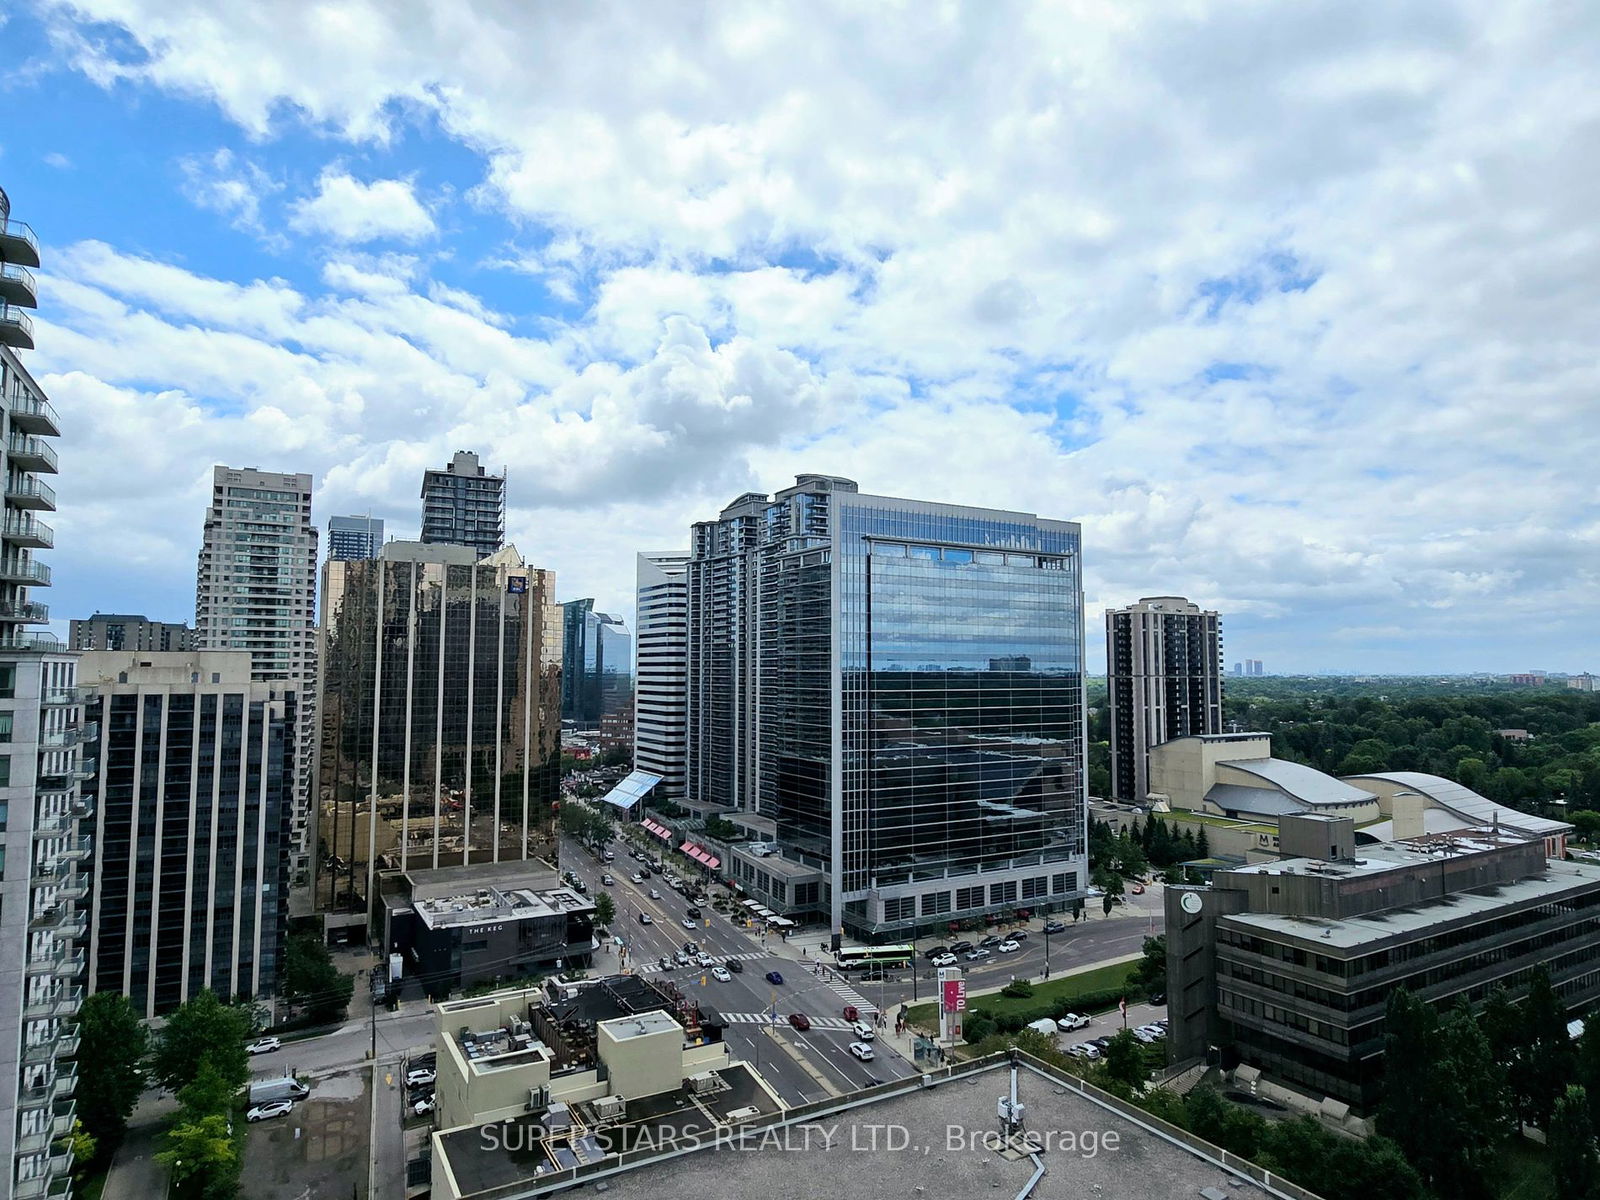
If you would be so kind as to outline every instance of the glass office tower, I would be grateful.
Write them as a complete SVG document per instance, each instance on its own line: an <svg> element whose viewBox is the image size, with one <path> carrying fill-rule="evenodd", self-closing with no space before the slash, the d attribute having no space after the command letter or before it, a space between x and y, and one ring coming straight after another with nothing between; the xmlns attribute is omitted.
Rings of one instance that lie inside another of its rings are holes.
<svg viewBox="0 0 1600 1200"><path fill-rule="evenodd" d="M563 603L563 642L562 717L582 729L597 729L606 715L621 711L632 704L632 639L620 618L595 610L592 597Z"/></svg>
<svg viewBox="0 0 1600 1200"><path fill-rule="evenodd" d="M559 723L562 611L553 601L554 573L526 566L511 546L480 562L466 547L390 541L375 560L326 563L320 677L319 838L317 906L327 913L365 913L374 872L532 859L555 863L554 816L559 794Z"/></svg>
<svg viewBox="0 0 1600 1200"><path fill-rule="evenodd" d="M849 480L803 475L766 505L762 518L754 653L757 703L751 736L758 760L755 812L773 822L782 863L736 853L735 875L784 911L826 913L833 925L867 937L939 929L956 919L1058 906L1082 894L1086 867L1080 535L1077 525L1021 513L862 495Z"/></svg>

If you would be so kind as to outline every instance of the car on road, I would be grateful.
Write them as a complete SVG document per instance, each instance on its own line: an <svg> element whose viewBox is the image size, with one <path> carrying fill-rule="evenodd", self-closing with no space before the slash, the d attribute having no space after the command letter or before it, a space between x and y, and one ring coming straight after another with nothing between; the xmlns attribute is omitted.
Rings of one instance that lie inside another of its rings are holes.
<svg viewBox="0 0 1600 1200"><path fill-rule="evenodd" d="M436 1071L430 1067L417 1067L406 1071L405 1082L408 1087L427 1084L428 1085L434 1084L436 1079Z"/></svg>
<svg viewBox="0 0 1600 1200"><path fill-rule="evenodd" d="M1010 940L1021 941L1026 940L1029 935L1027 929L1018 929L1011 932L1008 936Z"/></svg>
<svg viewBox="0 0 1600 1200"><path fill-rule="evenodd" d="M936 956L931 962L934 967L948 967L953 965L958 961L956 955L947 952Z"/></svg>
<svg viewBox="0 0 1600 1200"><path fill-rule="evenodd" d="M997 935L988 935L979 940L978 946L981 948L992 948L999 945L1003 939Z"/></svg>
<svg viewBox="0 0 1600 1200"><path fill-rule="evenodd" d="M640 866L638 873L642 880L648 880L652 878L652 872L646 866Z"/></svg>
<svg viewBox="0 0 1600 1200"><path fill-rule="evenodd" d="M1145 894L1145 888L1143 884L1134 884L1130 889L1133 895L1141 895Z"/></svg>
<svg viewBox="0 0 1600 1200"><path fill-rule="evenodd" d="M1151 1005L1159 1007L1166 1005L1166 997L1164 993L1160 992L1155 992L1148 997L1148 1001Z"/></svg>
<svg viewBox="0 0 1600 1200"><path fill-rule="evenodd" d="M702 910L696 906L691 906L686 911L687 916L695 920L700 920L703 916Z"/></svg>
<svg viewBox="0 0 1600 1200"><path fill-rule="evenodd" d="M1091 1019L1087 1016L1070 1012L1065 1014L1056 1021L1058 1030L1062 1032L1070 1032L1085 1028L1091 1024Z"/></svg>
<svg viewBox="0 0 1600 1200"><path fill-rule="evenodd" d="M703 952L699 952L696 958L696 962L699 967L704 968L715 966L714 961L711 956Z"/></svg>
<svg viewBox="0 0 1600 1200"><path fill-rule="evenodd" d="M938 945L926 949L924 952L925 956L931 961L950 952L947 946Z"/></svg>
<svg viewBox="0 0 1600 1200"><path fill-rule="evenodd" d="M974 947L972 942L963 940L955 943L949 947L949 952L958 955L965 953L970 952Z"/></svg>
<svg viewBox="0 0 1600 1200"><path fill-rule="evenodd" d="M247 1054L253 1055L275 1051L281 1048L281 1040L274 1036L269 1036L258 1039L246 1045Z"/></svg>
<svg viewBox="0 0 1600 1200"><path fill-rule="evenodd" d="M651 888L649 892L650 899L661 899L661 894L658 889Z"/></svg>
<svg viewBox="0 0 1600 1200"><path fill-rule="evenodd" d="M247 1111L247 1121L254 1122L285 1116L293 1111L293 1102L289 1100L276 1100L253 1107Z"/></svg>
<svg viewBox="0 0 1600 1200"><path fill-rule="evenodd" d="M1055 920L1051 920L1046 922L1043 928L1044 932L1051 934L1056 934L1064 932L1068 926L1063 922Z"/></svg>
<svg viewBox="0 0 1600 1200"><path fill-rule="evenodd" d="M675 959L679 966L686 966L690 961L690 956L686 950L680 950L675 953Z"/></svg>
<svg viewBox="0 0 1600 1200"><path fill-rule="evenodd" d="M977 961L991 957L991 951L986 948L980 947L971 951L965 955L965 959L970 962Z"/></svg>
<svg viewBox="0 0 1600 1200"><path fill-rule="evenodd" d="M860 1061L872 1061L875 1057L875 1052L873 1047L865 1042L858 1041L850 1043L849 1052Z"/></svg>
<svg viewBox="0 0 1600 1200"><path fill-rule="evenodd" d="M643 877L640 873L636 872L630 877L632 883L638 884L644 881Z"/></svg>
<svg viewBox="0 0 1600 1200"><path fill-rule="evenodd" d="M653 917L648 912L641 912L639 915L640 924L649 925L653 924Z"/></svg>
<svg viewBox="0 0 1600 1200"><path fill-rule="evenodd" d="M702 907L709 906L712 902L708 896L701 894L692 898L693 902L696 906Z"/></svg>
<svg viewBox="0 0 1600 1200"><path fill-rule="evenodd" d="M609 849L603 852L602 857L603 861L609 863L615 861L615 854Z"/></svg>
<svg viewBox="0 0 1600 1200"><path fill-rule="evenodd" d="M999 952L1004 953L1018 952L1021 948L1021 943L1013 939L1009 939L1000 942L997 948Z"/></svg>
<svg viewBox="0 0 1600 1200"><path fill-rule="evenodd" d="M780 985L784 982L782 974L776 970L770 970L765 975L766 982L776 985Z"/></svg>
<svg viewBox="0 0 1600 1200"><path fill-rule="evenodd" d="M871 1041L875 1040L875 1031L871 1025L863 1021L858 1020L853 1024L852 1029L860 1041Z"/></svg>
<svg viewBox="0 0 1600 1200"><path fill-rule="evenodd" d="M744 969L743 963L736 959L728 959L724 964L728 970L736 974L742 973Z"/></svg>
<svg viewBox="0 0 1600 1200"><path fill-rule="evenodd" d="M685 928L691 930L697 928L697 923L690 918L686 917L681 920L680 924Z"/></svg>
<svg viewBox="0 0 1600 1200"><path fill-rule="evenodd" d="M806 1014L799 1012L790 1013L787 1019L789 1024L797 1030L803 1032L811 1030L811 1022Z"/></svg>
<svg viewBox="0 0 1600 1200"><path fill-rule="evenodd" d="M845 1020L852 1023L859 1021L860 1017L858 1008L855 1005L847 1004L843 1007L842 1014Z"/></svg>
<svg viewBox="0 0 1600 1200"><path fill-rule="evenodd" d="M607 873L602 875L601 882L603 886L610 887L615 886L615 879L611 874Z"/></svg>
<svg viewBox="0 0 1600 1200"><path fill-rule="evenodd" d="M732 978L731 973L724 967L719 965L711 968L711 976L720 982L730 982Z"/></svg>

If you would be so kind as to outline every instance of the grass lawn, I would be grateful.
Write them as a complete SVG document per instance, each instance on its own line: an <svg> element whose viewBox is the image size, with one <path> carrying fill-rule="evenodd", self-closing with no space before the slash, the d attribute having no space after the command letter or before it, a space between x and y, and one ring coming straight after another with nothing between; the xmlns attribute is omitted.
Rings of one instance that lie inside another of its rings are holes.
<svg viewBox="0 0 1600 1200"><path fill-rule="evenodd" d="M1495 1194L1502 1200L1550 1200L1555 1194L1553 1177L1550 1168L1547 1149L1523 1138L1512 1138L1499 1155L1498 1188Z"/></svg>
<svg viewBox="0 0 1600 1200"><path fill-rule="evenodd" d="M1074 974L1057 977L1042 983L1034 982L1033 995L1028 998L1012 998L996 993L973 998L969 1002L968 1017L983 1013L991 1016L1008 1013L1029 1011L1062 999L1070 1001L1077 996L1127 987L1129 977L1139 964L1138 959L1125 963L1109 965ZM912 1006L908 1013L909 1023L930 1026L938 1020L933 1003Z"/></svg>

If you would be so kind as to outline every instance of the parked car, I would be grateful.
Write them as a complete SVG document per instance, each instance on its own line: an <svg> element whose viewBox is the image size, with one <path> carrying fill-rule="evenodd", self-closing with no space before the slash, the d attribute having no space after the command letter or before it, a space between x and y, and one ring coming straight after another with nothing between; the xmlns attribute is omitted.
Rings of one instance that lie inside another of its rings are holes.
<svg viewBox="0 0 1600 1200"><path fill-rule="evenodd" d="M871 1025L863 1021L858 1020L853 1024L852 1028L857 1037L860 1041L869 1042L875 1040L875 1031Z"/></svg>
<svg viewBox="0 0 1600 1200"><path fill-rule="evenodd" d="M1021 944L1017 941L1013 939L1009 939L1000 942L997 948L1001 953L1009 953L1021 950Z"/></svg>
<svg viewBox="0 0 1600 1200"><path fill-rule="evenodd" d="M845 1020L852 1023L859 1021L860 1017L858 1008L855 1005L847 1004L843 1007L842 1014Z"/></svg>
<svg viewBox="0 0 1600 1200"><path fill-rule="evenodd" d="M719 965L711 968L711 976L720 982L731 982L732 976L725 967Z"/></svg>
<svg viewBox="0 0 1600 1200"><path fill-rule="evenodd" d="M1101 1056L1099 1047L1091 1043L1078 1043L1068 1048L1067 1053L1073 1056L1090 1060L1096 1060Z"/></svg>
<svg viewBox="0 0 1600 1200"><path fill-rule="evenodd" d="M1011 932L1009 935L1010 940L1018 941L1022 941L1027 939L1029 935L1027 929L1018 929Z"/></svg>
<svg viewBox="0 0 1600 1200"><path fill-rule="evenodd" d="M956 955L949 953L945 953L935 957L932 961L933 967L948 967L953 965L958 961Z"/></svg>
<svg viewBox="0 0 1600 1200"><path fill-rule="evenodd" d="M254 1122L285 1116L293 1111L293 1101L284 1099L269 1102L250 1108L247 1113L247 1121Z"/></svg>
<svg viewBox="0 0 1600 1200"><path fill-rule="evenodd" d="M964 958L968 961L977 961L991 957L991 951L986 948L980 947L966 954Z"/></svg>
<svg viewBox="0 0 1600 1200"><path fill-rule="evenodd" d="M789 1023L796 1029L803 1032L810 1030L811 1024L808 1017L804 1013L796 1012L789 1014L788 1019Z"/></svg>
<svg viewBox="0 0 1600 1200"><path fill-rule="evenodd" d="M780 985L784 982L782 974L776 970L771 970L766 973L765 978L767 982L776 985Z"/></svg>
<svg viewBox="0 0 1600 1200"><path fill-rule="evenodd" d="M872 1061L875 1057L875 1052L873 1047L865 1042L859 1041L850 1044L849 1049L850 1053L860 1061Z"/></svg>
<svg viewBox="0 0 1600 1200"><path fill-rule="evenodd" d="M274 1036L266 1036L258 1039L246 1045L247 1054L253 1055L275 1051L281 1048L281 1040Z"/></svg>
<svg viewBox="0 0 1600 1200"><path fill-rule="evenodd" d="M1164 993L1160 992L1154 992L1148 997L1148 1001L1151 1005L1159 1007L1166 1005L1166 997Z"/></svg>
<svg viewBox="0 0 1600 1200"><path fill-rule="evenodd" d="M1091 1024L1091 1019L1087 1016L1069 1012L1057 1020L1057 1029L1063 1032L1070 1032L1085 1028Z"/></svg>
<svg viewBox="0 0 1600 1200"><path fill-rule="evenodd" d="M1068 927L1066 923L1058 920L1050 920L1045 923L1043 927L1044 932L1050 934L1057 934L1065 932Z"/></svg>
<svg viewBox="0 0 1600 1200"><path fill-rule="evenodd" d="M1133 1036L1140 1042L1144 1044L1149 1044L1159 1040L1159 1035L1153 1034L1146 1028L1141 1027L1133 1030Z"/></svg>
<svg viewBox="0 0 1600 1200"><path fill-rule="evenodd" d="M1104 890L1098 887L1092 886L1086 890L1086 895L1091 898L1102 898L1105 894Z"/></svg>
<svg viewBox="0 0 1600 1200"><path fill-rule="evenodd" d="M405 1082L408 1087L426 1084L430 1085L436 1082L436 1071L430 1067L416 1067L406 1071Z"/></svg>
<svg viewBox="0 0 1600 1200"><path fill-rule="evenodd" d="M648 912L641 912L639 915L640 924L649 925L653 924L653 917Z"/></svg>
<svg viewBox="0 0 1600 1200"><path fill-rule="evenodd" d="M611 874L607 873L602 875L601 882L603 886L610 887L615 886L615 879Z"/></svg>
<svg viewBox="0 0 1600 1200"><path fill-rule="evenodd" d="M928 948L923 952L930 961L949 953L949 949L945 946L939 945Z"/></svg>
<svg viewBox="0 0 1600 1200"><path fill-rule="evenodd" d="M736 959L730 959L725 962L726 969L736 974L743 973L744 967L742 962Z"/></svg>
<svg viewBox="0 0 1600 1200"><path fill-rule="evenodd" d="M417 1115L424 1115L430 1113L434 1110L436 1103L434 1095L430 1094L419 1099L412 1104L412 1111Z"/></svg>
<svg viewBox="0 0 1600 1200"><path fill-rule="evenodd" d="M990 934L979 940L978 946L982 948L992 948L999 945L1003 939L999 936Z"/></svg>
<svg viewBox="0 0 1600 1200"><path fill-rule="evenodd" d="M949 952L958 955L969 952L974 948L972 942L964 940L955 943L949 947Z"/></svg>

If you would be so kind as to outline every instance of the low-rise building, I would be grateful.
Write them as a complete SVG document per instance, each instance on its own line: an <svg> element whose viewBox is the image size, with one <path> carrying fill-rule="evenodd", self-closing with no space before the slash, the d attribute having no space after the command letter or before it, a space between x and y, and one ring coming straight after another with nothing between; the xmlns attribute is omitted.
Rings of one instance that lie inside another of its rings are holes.
<svg viewBox="0 0 1600 1200"><path fill-rule="evenodd" d="M1210 888L1171 887L1165 891L1171 1055L1174 1061L1213 1056L1250 1065L1301 1090L1367 1109L1379 1098L1386 997L1401 984L1440 1008L1465 1000L1478 1005L1496 986L1522 992L1535 968L1544 965L1564 1002L1578 1008L1600 998L1600 865L1546 859L1543 842L1484 828L1357 847L1352 821L1323 815L1288 815L1280 819L1283 860L1216 871Z"/></svg>

